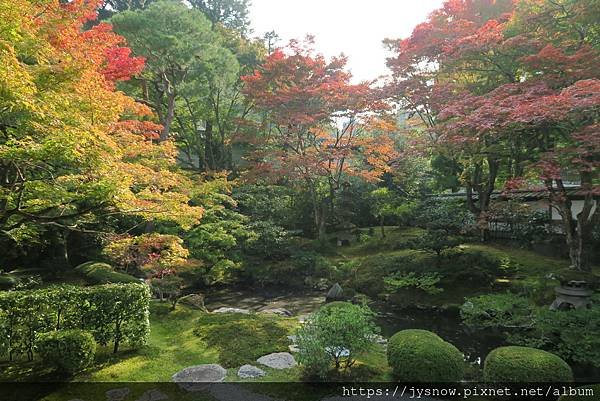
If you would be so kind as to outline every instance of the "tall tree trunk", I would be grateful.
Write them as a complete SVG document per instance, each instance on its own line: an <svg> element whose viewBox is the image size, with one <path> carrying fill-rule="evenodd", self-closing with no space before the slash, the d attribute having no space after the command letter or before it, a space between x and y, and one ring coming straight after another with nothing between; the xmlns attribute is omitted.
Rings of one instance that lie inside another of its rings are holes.
<svg viewBox="0 0 600 401"><path fill-rule="evenodd" d="M551 204L560 214L571 264L571 268L578 271L591 271L590 256L592 249L592 230L594 226L600 223L600 206L598 201L594 199L592 176L589 172L581 172L581 188L584 193L584 203L581 211L574 218L572 208L572 202L569 197L561 179L554 180L556 183L556 187L553 186L553 180L546 181L546 186L549 191Z"/></svg>
<svg viewBox="0 0 600 401"><path fill-rule="evenodd" d="M176 95L174 89L171 88L168 92L167 103L167 108L165 118L162 122L163 126L163 130L161 131L160 138L161 141L164 141L168 139L170 134L171 125L174 119L175 115L175 99Z"/></svg>
<svg viewBox="0 0 600 401"><path fill-rule="evenodd" d="M206 122L205 141L204 145L205 147L205 153L207 160L206 170L216 170L215 162L215 158L213 150L213 126L212 122L208 121Z"/></svg>

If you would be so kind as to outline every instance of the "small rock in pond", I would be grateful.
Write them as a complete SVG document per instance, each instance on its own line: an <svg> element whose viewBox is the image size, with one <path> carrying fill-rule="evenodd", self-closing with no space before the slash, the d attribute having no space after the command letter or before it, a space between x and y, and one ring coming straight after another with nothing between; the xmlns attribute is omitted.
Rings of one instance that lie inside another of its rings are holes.
<svg viewBox="0 0 600 401"><path fill-rule="evenodd" d="M265 371L259 368L252 365L247 364L242 366L238 369L237 375L241 378L254 378L261 377L265 375Z"/></svg>
<svg viewBox="0 0 600 401"><path fill-rule="evenodd" d="M265 309L260 311L260 313L272 314L281 315L279 316L290 317L294 315L288 310L283 308L282 308L274 308L270 309Z"/></svg>
<svg viewBox="0 0 600 401"><path fill-rule="evenodd" d="M291 368L297 365L297 363L294 358L290 353L286 352L281 352L277 353L274 353L263 356L257 359L257 362L272 368L277 369L286 369Z"/></svg>
<svg viewBox="0 0 600 401"><path fill-rule="evenodd" d="M228 307L222 307L212 311L212 313L232 313L249 314L250 310L238 308Z"/></svg>

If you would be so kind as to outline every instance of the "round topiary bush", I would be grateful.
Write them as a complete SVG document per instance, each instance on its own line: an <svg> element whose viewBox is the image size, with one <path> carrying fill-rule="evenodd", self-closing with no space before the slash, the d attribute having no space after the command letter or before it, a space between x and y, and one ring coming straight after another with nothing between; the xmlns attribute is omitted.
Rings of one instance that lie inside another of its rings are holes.
<svg viewBox="0 0 600 401"><path fill-rule="evenodd" d="M484 364L484 380L488 382L568 382L573 380L573 374L569 365L562 359L556 355L545 351L533 348L516 346L499 347L492 351L486 358Z"/></svg>
<svg viewBox="0 0 600 401"><path fill-rule="evenodd" d="M394 375L398 380L406 382L457 382L463 378L465 365L462 353L450 343L446 342L434 333L424 330L412 329L398 332L389 339L387 352L388 363L392 369Z"/></svg>
<svg viewBox="0 0 600 401"><path fill-rule="evenodd" d="M93 363L96 349L96 344L91 333L81 330L62 330L40 334L36 340L36 348L37 352L45 362L51 364L61 371L71 375L81 371Z"/></svg>

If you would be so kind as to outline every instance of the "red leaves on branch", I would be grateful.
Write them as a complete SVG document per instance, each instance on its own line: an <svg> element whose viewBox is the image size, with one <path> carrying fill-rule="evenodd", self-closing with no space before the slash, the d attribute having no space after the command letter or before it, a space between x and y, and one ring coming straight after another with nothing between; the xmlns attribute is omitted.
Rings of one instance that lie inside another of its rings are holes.
<svg viewBox="0 0 600 401"><path fill-rule="evenodd" d="M144 57L131 57L131 50L127 47L114 47L106 50L105 53L106 65L102 72L106 79L113 82L129 80L133 76L137 75L143 70L145 61Z"/></svg>
<svg viewBox="0 0 600 401"><path fill-rule="evenodd" d="M254 155L255 167L253 173L261 176L286 177L293 179L313 180L319 177L328 177L333 180L338 180L342 172L371 179L380 176L387 166L394 147L385 138L389 125L377 120L373 114L389 107L379 99L379 94L371 89L367 83L350 84L351 75L345 70L346 58L342 56L328 60L312 51L310 38L305 44L293 40L285 50L277 50L270 55L262 66L252 74L242 78L245 84L244 92L268 118L270 129L263 145ZM375 131L382 135L373 135Z"/></svg>

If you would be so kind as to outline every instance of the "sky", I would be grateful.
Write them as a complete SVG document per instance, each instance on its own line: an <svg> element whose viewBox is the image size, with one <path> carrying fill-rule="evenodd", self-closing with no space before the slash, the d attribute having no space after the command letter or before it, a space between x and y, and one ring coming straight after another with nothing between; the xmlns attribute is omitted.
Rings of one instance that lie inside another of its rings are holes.
<svg viewBox="0 0 600 401"><path fill-rule="evenodd" d="M329 58L342 53L349 57L348 66L353 75L353 81L371 80L388 73L384 60L388 54L381 43L384 38L404 38L409 36L416 25L425 20L430 12L441 6L443 0L266 0L251 0L250 17L255 36L261 36L266 32L273 30L283 39L277 45L282 45L294 38L304 38L308 33L315 36L315 49Z"/></svg>

